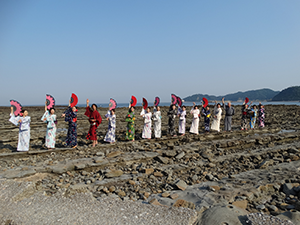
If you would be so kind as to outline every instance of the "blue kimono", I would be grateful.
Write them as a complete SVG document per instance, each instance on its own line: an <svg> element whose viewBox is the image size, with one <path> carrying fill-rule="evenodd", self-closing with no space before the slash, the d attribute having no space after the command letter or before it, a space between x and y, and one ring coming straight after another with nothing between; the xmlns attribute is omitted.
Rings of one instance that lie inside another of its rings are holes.
<svg viewBox="0 0 300 225"><path fill-rule="evenodd" d="M204 117L204 125L205 131L210 131L210 117L211 115L210 110L208 110L204 108L202 108L202 114Z"/></svg>
<svg viewBox="0 0 300 225"><path fill-rule="evenodd" d="M68 122L69 122L69 126L66 141L66 145L70 147L78 146L77 145L77 111L75 112L73 112L71 107L67 107L69 108L65 111L65 121Z"/></svg>

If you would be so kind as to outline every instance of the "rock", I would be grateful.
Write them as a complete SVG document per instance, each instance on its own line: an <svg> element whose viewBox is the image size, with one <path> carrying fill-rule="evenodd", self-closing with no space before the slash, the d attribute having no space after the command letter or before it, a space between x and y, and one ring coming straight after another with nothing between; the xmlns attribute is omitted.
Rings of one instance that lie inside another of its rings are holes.
<svg viewBox="0 0 300 225"><path fill-rule="evenodd" d="M162 206L164 205L160 204L156 198L153 199L148 202L153 205Z"/></svg>
<svg viewBox="0 0 300 225"><path fill-rule="evenodd" d="M123 171L121 170L113 170L111 171L106 173L105 176L108 178L118 177L122 175L123 173Z"/></svg>
<svg viewBox="0 0 300 225"><path fill-rule="evenodd" d="M247 224L246 222L248 219L246 215L247 215L247 211L244 210L240 208L236 207L232 205L228 205L224 206L215 206L210 208L206 210L201 214L199 216L195 224L200 225L222 225L220 224L227 225L236 225Z"/></svg>
<svg viewBox="0 0 300 225"><path fill-rule="evenodd" d="M126 195L127 194L123 191L119 191L118 194L119 197L125 197Z"/></svg>
<svg viewBox="0 0 300 225"><path fill-rule="evenodd" d="M164 164L168 164L169 160L170 159L161 156L157 156L156 158L155 156L155 159Z"/></svg>
<svg viewBox="0 0 300 225"><path fill-rule="evenodd" d="M236 201L231 204L233 205L240 208L245 209L247 208L248 202L247 200L243 200L239 201Z"/></svg>
<svg viewBox="0 0 300 225"><path fill-rule="evenodd" d="M160 172L154 172L153 176L154 175L156 177L163 177L164 175Z"/></svg>
<svg viewBox="0 0 300 225"><path fill-rule="evenodd" d="M104 160L103 157L96 157L93 159L95 163L99 163L103 161Z"/></svg>
<svg viewBox="0 0 300 225"><path fill-rule="evenodd" d="M106 155L107 158L112 158L120 155L123 154L123 153L119 151L114 151L116 152L111 152Z"/></svg>
<svg viewBox="0 0 300 225"><path fill-rule="evenodd" d="M270 205L267 207L269 211L277 212L278 210L278 208L274 205Z"/></svg>
<svg viewBox="0 0 300 225"><path fill-rule="evenodd" d="M182 150L182 152L178 154L175 158L178 160L184 157L185 155L185 154Z"/></svg>
<svg viewBox="0 0 300 225"><path fill-rule="evenodd" d="M114 192L116 190L115 186L111 186L110 188L109 186L109 191L112 192Z"/></svg>
<svg viewBox="0 0 300 225"><path fill-rule="evenodd" d="M165 192L160 195L165 198L171 195L169 194L171 193Z"/></svg>
<svg viewBox="0 0 300 225"><path fill-rule="evenodd" d="M131 180L129 180L128 183L132 185L135 185L136 184L135 181Z"/></svg>
<svg viewBox="0 0 300 225"><path fill-rule="evenodd" d="M282 190L286 195L296 195L295 191L293 189L293 184L291 183L285 183L284 185L283 183Z"/></svg>
<svg viewBox="0 0 300 225"><path fill-rule="evenodd" d="M212 174L208 174L204 177L208 180L213 181L214 180L214 176Z"/></svg>
<svg viewBox="0 0 300 225"><path fill-rule="evenodd" d="M262 203L261 205L257 205L256 208L256 209L260 210L264 210L265 208L265 207Z"/></svg>
<svg viewBox="0 0 300 225"><path fill-rule="evenodd" d="M259 169L263 169L267 168L267 167L272 165L273 164L273 160L265 160L261 163L260 164L258 167Z"/></svg>
<svg viewBox="0 0 300 225"><path fill-rule="evenodd" d="M152 168L148 168L143 170L145 174L149 175L153 173L154 171L154 169Z"/></svg>
<svg viewBox="0 0 300 225"><path fill-rule="evenodd" d="M195 204L191 202L185 201L187 200L179 199L173 204L173 207L178 207L189 208L193 210L195 209Z"/></svg>
<svg viewBox="0 0 300 225"><path fill-rule="evenodd" d="M165 151L163 154L164 156L169 157L173 157L177 155L177 152L175 150L171 150L169 151Z"/></svg>
<svg viewBox="0 0 300 225"><path fill-rule="evenodd" d="M179 197L180 196L176 193L173 194L172 195L171 193L170 198L174 200L175 199Z"/></svg>
<svg viewBox="0 0 300 225"><path fill-rule="evenodd" d="M187 185L184 181L180 180L178 180L175 184L177 188L184 191L187 187Z"/></svg>
<svg viewBox="0 0 300 225"><path fill-rule="evenodd" d="M151 194L152 193L146 192L145 191L144 195L147 199Z"/></svg>

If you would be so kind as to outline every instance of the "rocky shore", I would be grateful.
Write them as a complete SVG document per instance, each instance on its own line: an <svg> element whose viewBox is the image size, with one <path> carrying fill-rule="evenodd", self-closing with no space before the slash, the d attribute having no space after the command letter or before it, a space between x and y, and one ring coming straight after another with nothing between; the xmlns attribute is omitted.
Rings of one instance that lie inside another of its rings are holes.
<svg viewBox="0 0 300 225"><path fill-rule="evenodd" d="M85 139L89 126L87 119L84 115L85 108L79 108L78 119L78 147L74 149L63 148L68 125L60 117L58 121L57 149L50 151L43 148L46 126L40 119L43 114L43 107L27 107L32 120L31 125L31 147L29 152L15 152L18 136L18 128L9 122L9 107L0 107L0 209L0 223L5 224L64 224L68 223L87 224L238 224L300 224L300 131L300 106L268 105L266 109L266 128L240 132L240 106L235 106L236 114L233 119L233 132L212 132L207 134L203 132L203 118L200 124L200 135L187 134L182 137L168 137L167 132L167 107L162 107L162 131L163 137L159 139L143 140L141 136L143 125L142 117L136 119L136 142L124 142L126 127L125 117L127 112L127 108L118 108L116 112L117 118L116 144L101 143L107 130L107 121L104 119L98 130L99 143L95 148L91 148L91 143ZM58 105L56 115L62 115L64 107ZM103 118L107 109L100 108L99 112ZM187 131L191 123L192 117L187 117ZM142 109L137 106L136 115ZM110 214L105 209L111 207ZM223 128L223 119L220 126Z"/></svg>

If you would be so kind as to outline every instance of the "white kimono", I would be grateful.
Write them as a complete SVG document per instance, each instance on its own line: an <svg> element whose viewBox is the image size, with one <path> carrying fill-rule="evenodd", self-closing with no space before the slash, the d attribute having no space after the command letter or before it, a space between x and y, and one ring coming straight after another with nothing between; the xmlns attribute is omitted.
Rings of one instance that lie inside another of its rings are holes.
<svg viewBox="0 0 300 225"><path fill-rule="evenodd" d="M10 117L9 121L13 123L13 124L17 126L19 125L19 135L17 151L27 151L29 150L30 134L30 122L31 120L29 116L23 117L17 116L16 118L14 114L10 114L11 117ZM18 121L21 120L21 122Z"/></svg>
<svg viewBox="0 0 300 225"><path fill-rule="evenodd" d="M146 110L142 109L140 116L141 115L142 115L144 119L144 126L143 130L142 137L143 138L151 139L151 124L152 124L151 122L152 114L151 112L147 113Z"/></svg>
<svg viewBox="0 0 300 225"><path fill-rule="evenodd" d="M47 129L46 133L45 146L48 148L55 148L56 136L56 131L57 129L55 121L56 121L56 115L52 115L48 112L50 111L46 111L41 119L42 121L46 122L47 124ZM44 121L44 118L46 118L46 120Z"/></svg>
<svg viewBox="0 0 300 225"><path fill-rule="evenodd" d="M154 110L152 118L153 118L154 126L154 132L155 138L161 138L161 111L157 111L156 107L154 107Z"/></svg>
<svg viewBox="0 0 300 225"><path fill-rule="evenodd" d="M114 143L115 142L115 138L116 122L116 114L112 115L110 111L109 110L105 116L107 118L109 118L108 132L107 132L105 137L104 140L106 142Z"/></svg>
<svg viewBox="0 0 300 225"><path fill-rule="evenodd" d="M192 114L193 118L192 124L190 128L190 133L198 134L199 118L200 110L198 109L194 109L194 107L193 107L190 113Z"/></svg>
<svg viewBox="0 0 300 225"><path fill-rule="evenodd" d="M222 109L221 108L217 108L217 106L215 106L214 109L214 116L213 121L211 126L211 130L214 130L220 132L220 122L222 113Z"/></svg>
<svg viewBox="0 0 300 225"><path fill-rule="evenodd" d="M179 133L181 134L185 134L186 118L186 111L183 111L179 106L178 110L179 120Z"/></svg>

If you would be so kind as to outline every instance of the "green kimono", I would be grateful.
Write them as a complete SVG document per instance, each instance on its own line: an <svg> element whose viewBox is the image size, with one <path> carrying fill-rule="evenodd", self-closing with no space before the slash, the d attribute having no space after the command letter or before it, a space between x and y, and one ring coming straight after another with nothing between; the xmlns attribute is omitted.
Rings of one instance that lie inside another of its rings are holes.
<svg viewBox="0 0 300 225"><path fill-rule="evenodd" d="M134 140L135 138L134 119L135 120L134 112L129 112L126 117L127 126L126 135L126 140Z"/></svg>

